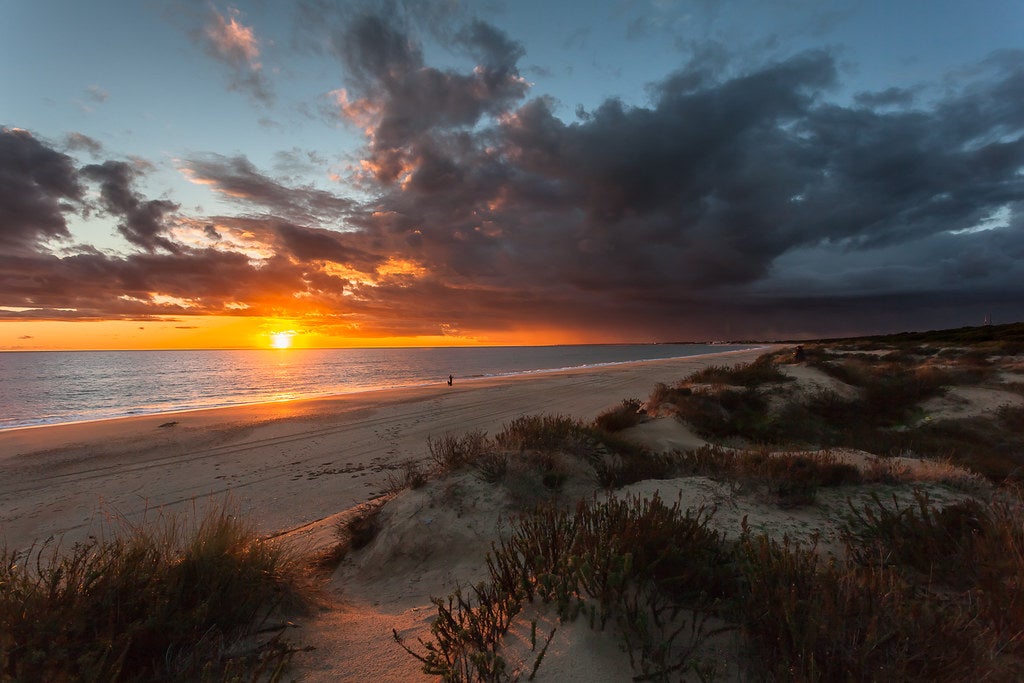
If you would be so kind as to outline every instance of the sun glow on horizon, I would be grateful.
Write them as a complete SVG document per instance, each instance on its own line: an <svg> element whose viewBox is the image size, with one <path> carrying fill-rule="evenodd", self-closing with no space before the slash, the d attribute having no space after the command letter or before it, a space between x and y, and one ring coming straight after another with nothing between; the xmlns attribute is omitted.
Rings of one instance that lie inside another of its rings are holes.
<svg viewBox="0 0 1024 683"><path fill-rule="evenodd" d="M286 349L291 348L293 339L296 333L290 330L288 331L284 331L271 333L270 337L271 341L271 347L277 349Z"/></svg>
<svg viewBox="0 0 1024 683"><path fill-rule="evenodd" d="M447 328L440 334L393 334L392 330L364 329L315 319L305 320L275 317L190 315L163 317L145 320L102 320L92 321L70 320L0 320L0 351L232 349L298 349L443 347L462 346L510 346L591 343L613 343L627 341L616 337L581 333L553 328L533 328L490 330L467 330Z"/></svg>

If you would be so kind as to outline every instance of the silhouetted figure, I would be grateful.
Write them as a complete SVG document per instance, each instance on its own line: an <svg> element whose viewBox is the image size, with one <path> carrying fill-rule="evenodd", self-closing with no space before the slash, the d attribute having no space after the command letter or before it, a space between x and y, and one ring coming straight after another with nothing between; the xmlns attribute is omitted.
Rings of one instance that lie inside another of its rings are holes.
<svg viewBox="0 0 1024 683"><path fill-rule="evenodd" d="M448 380L448 386L452 386L453 384L453 375L449 375Z"/></svg>
<svg viewBox="0 0 1024 683"><path fill-rule="evenodd" d="M798 345L795 349L793 356L794 362L803 362L805 359L805 354L804 349L802 345Z"/></svg>

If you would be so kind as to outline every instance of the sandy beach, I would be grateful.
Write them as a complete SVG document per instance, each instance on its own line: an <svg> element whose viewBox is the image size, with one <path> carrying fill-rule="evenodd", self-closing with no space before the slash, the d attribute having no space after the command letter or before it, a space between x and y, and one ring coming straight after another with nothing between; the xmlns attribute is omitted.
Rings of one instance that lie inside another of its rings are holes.
<svg viewBox="0 0 1024 683"><path fill-rule="evenodd" d="M379 496L390 472L408 461L427 458L427 438L479 429L493 433L512 418L530 413L562 414L589 420L628 397L646 398L655 383L675 381L706 365L748 362L765 352L766 348L701 356L473 381L457 381L451 386L376 391L326 398L0 431L0 541L15 549L52 537L63 537L66 544L104 531L114 519L135 522L160 511L190 510L228 497L268 535L302 527Z"/></svg>

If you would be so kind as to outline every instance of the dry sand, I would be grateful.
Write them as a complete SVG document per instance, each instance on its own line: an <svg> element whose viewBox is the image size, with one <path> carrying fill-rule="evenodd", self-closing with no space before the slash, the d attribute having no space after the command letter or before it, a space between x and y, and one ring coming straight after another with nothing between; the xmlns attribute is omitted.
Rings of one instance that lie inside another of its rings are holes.
<svg viewBox="0 0 1024 683"><path fill-rule="evenodd" d="M123 519L134 522L159 510L189 510L230 495L243 513L250 515L262 532L269 534L305 526L378 496L384 489L388 473L408 461L427 457L427 438L479 429L492 433L517 416L539 413L571 415L588 420L625 398L645 398L656 382L673 382L706 365L748 362L767 350L762 349L487 380L456 382L454 386L375 391L323 399L277 403L74 424L0 431L0 543L15 549L57 535L70 542L104 531L106 518Z"/></svg>

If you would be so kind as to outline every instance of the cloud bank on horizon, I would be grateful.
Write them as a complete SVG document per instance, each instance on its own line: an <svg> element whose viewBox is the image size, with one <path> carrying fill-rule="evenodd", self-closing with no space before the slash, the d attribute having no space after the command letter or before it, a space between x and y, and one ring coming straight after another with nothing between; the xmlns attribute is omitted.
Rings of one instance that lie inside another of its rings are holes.
<svg viewBox="0 0 1024 683"><path fill-rule="evenodd" d="M518 38L457 4L304 1L295 5L290 41L263 38L238 7L203 6L185 35L232 97L246 99L253 118L266 118L285 96L287 69L274 70L262 50L293 51L322 65L334 83L305 102L291 102L322 135L320 148L281 148L274 163L262 167L241 150L181 148L162 159L115 153L89 129L40 130L30 121L5 121L0 136L0 321L150 319L216 315L294 318L324 334L358 338L451 336L503 341L524 330L564 330L584 341L822 336L980 323L987 312L1004 321L1024 317L1024 50L1002 45L930 83L847 93L842 49L830 45L740 57L740 48L707 41L683 53L671 72L648 85L644 103L610 97L565 116L565 103L532 87L530 75L542 72ZM329 159L339 130L356 131L363 138L343 165ZM187 189L152 189L160 165L172 165ZM118 236L117 244L85 239L84 225L102 225ZM198 187L214 198L204 205L180 198ZM649 23L629 24L630 32L650 30ZM439 44L448 56L433 62Z"/></svg>

